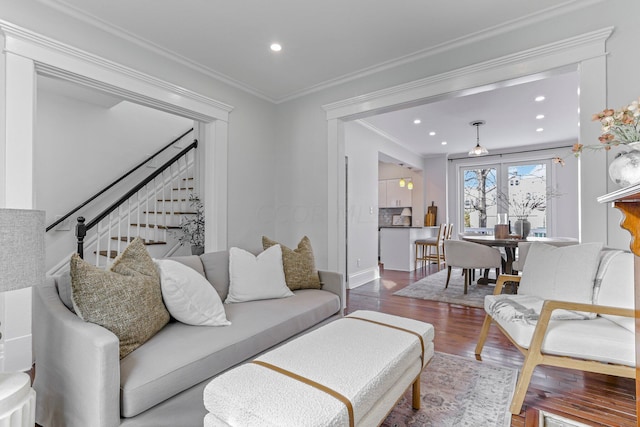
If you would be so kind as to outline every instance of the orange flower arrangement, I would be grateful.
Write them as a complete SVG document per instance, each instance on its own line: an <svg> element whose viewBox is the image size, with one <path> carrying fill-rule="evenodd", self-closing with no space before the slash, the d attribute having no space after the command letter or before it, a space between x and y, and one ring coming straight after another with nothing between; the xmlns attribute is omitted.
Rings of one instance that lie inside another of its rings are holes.
<svg viewBox="0 0 640 427"><path fill-rule="evenodd" d="M579 157L582 152L587 149L595 150L600 149L610 150L613 147L621 145L628 145L640 141L640 98L617 110L610 109L606 109L592 116L592 121L600 121L602 133L599 138L600 144L596 145L585 145L578 143L573 144L572 151L575 157ZM553 163L565 164L564 158L557 156L553 158Z"/></svg>

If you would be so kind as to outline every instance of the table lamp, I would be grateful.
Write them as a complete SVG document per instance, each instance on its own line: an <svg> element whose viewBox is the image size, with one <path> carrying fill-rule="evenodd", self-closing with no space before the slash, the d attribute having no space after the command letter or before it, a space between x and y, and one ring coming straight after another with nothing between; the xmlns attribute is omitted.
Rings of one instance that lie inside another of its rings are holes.
<svg viewBox="0 0 640 427"><path fill-rule="evenodd" d="M12 355L12 345L7 345L13 338L14 330L19 341L31 340L31 321L23 322L19 314L27 312L29 317L31 313L30 298L26 298L29 307L15 307L14 291L43 284L45 274L45 246L44 242L45 230L45 215L43 211L20 209L0 209L0 291L4 299L0 316L0 344L3 356L0 372L0 425L20 414L24 414L24 425L34 425L35 401L35 392L31 389L29 376L21 372L1 372L16 365L31 368L31 352L27 351L29 360L23 362L19 359L26 357L20 354ZM17 312L18 316L13 326L12 321ZM17 345L18 349L25 346ZM19 296L16 301L22 301Z"/></svg>

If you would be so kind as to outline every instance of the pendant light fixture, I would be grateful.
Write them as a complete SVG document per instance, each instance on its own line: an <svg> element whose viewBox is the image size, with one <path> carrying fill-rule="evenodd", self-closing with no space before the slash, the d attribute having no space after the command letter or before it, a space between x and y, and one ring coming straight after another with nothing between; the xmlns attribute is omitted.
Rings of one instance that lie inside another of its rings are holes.
<svg viewBox="0 0 640 427"><path fill-rule="evenodd" d="M471 150L469 151L468 155L477 157L478 156L483 156L488 154L488 150L484 147L480 146L479 139L479 126L484 125L486 122L482 120L478 120L470 123L470 125L474 126L476 127L477 139L477 143L475 147Z"/></svg>
<svg viewBox="0 0 640 427"><path fill-rule="evenodd" d="M406 184L406 180L403 178L401 178L399 182L399 186L403 188L404 188ZM401 168L405 166L404 165L403 163L399 163L399 165Z"/></svg>
<svg viewBox="0 0 640 427"><path fill-rule="evenodd" d="M407 188L408 190L412 190L414 186L412 181L409 181L407 184Z"/></svg>

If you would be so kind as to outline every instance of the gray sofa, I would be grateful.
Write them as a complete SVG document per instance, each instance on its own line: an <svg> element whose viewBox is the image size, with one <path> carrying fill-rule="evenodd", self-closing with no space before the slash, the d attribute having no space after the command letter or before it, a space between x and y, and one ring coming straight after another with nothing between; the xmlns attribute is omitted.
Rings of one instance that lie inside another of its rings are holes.
<svg viewBox="0 0 640 427"><path fill-rule="evenodd" d="M294 297L229 304L225 305L226 315L233 325L223 327L191 326L173 320L142 346L119 361L119 342L115 335L103 327L83 321L73 312L70 294L70 279L68 274L48 278L45 285L34 290L33 329L36 372L34 387L37 393L37 407L36 422L44 427L179 426L201 426L206 412L203 404L202 391L211 378L263 352L342 316L344 304L344 288L342 276L338 273L320 272L323 290L309 289L294 291ZM229 288L228 251L223 251L194 256L172 258L190 266L203 274L214 287L224 302Z"/></svg>

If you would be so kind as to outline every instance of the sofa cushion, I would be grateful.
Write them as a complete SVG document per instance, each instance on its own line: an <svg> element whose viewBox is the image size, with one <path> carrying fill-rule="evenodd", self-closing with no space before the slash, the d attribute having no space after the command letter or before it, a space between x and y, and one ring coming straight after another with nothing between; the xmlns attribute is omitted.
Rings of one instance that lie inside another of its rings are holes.
<svg viewBox="0 0 640 427"><path fill-rule="evenodd" d="M189 255L185 256L178 256L174 257L166 258L180 263L185 265L191 268L197 272L204 277L206 277L203 264L200 258L200 256L196 255Z"/></svg>
<svg viewBox="0 0 640 427"><path fill-rule="evenodd" d="M282 253L280 245L275 245L256 256L245 250L233 247L229 252L229 267L230 281L229 292L225 300L225 304L276 298L283 298L293 296L293 294L286 285L282 261Z"/></svg>
<svg viewBox="0 0 640 427"><path fill-rule="evenodd" d="M140 346L166 325L170 317L163 303L158 272L141 239L136 238L118 257L107 271L87 263L76 254L72 255L70 267L72 282L72 294L75 311L83 320L101 325L115 334L119 338L120 358L124 357Z"/></svg>
<svg viewBox="0 0 640 427"><path fill-rule="evenodd" d="M229 252L225 250L226 251L221 251L205 253L200 256L203 268L208 281L211 283L216 290L222 301L225 300L228 294L229 284Z"/></svg>
<svg viewBox="0 0 640 427"><path fill-rule="evenodd" d="M264 300L225 305L228 320L233 324L223 328L203 328L190 326L177 322L171 323L138 349L121 360L120 368L121 394L121 414L125 417L132 417L176 394L221 372L339 313L340 301L335 294L321 290L298 290L292 298Z"/></svg>
<svg viewBox="0 0 640 427"><path fill-rule="evenodd" d="M561 247L557 247L540 243L533 243L530 247L524 267L517 294L537 296L546 299L585 303L591 304L593 300L594 279L598 265L599 255L602 248L602 243L591 243Z"/></svg>
<svg viewBox="0 0 640 427"><path fill-rule="evenodd" d="M286 283L291 290L304 289L318 289L322 288L319 278L318 272L315 266L315 260L310 240L307 236L304 236L299 243L297 248L293 250L267 237L263 236L262 243L265 250L275 245L280 245L282 250L283 265Z"/></svg>
<svg viewBox="0 0 640 427"><path fill-rule="evenodd" d="M608 251L603 258L598 272L598 276L603 275L599 283L599 288L595 298L595 303L600 305L634 309L634 256L631 252L613 251ZM635 333L635 319L630 317L607 315L601 315L604 317L634 333Z"/></svg>
<svg viewBox="0 0 640 427"><path fill-rule="evenodd" d="M543 353L625 365L630 366L635 366L634 334L605 318L597 317L591 320L550 320L546 337L543 342L542 349ZM497 318L494 319L519 346L529 348L530 343L535 329L535 325L509 321Z"/></svg>
<svg viewBox="0 0 640 427"><path fill-rule="evenodd" d="M160 276L162 296L169 313L177 320L190 325L211 326L226 326L230 324L227 320L222 302L216 291L204 276L189 266L173 260L167 259L163 260L155 260Z"/></svg>

